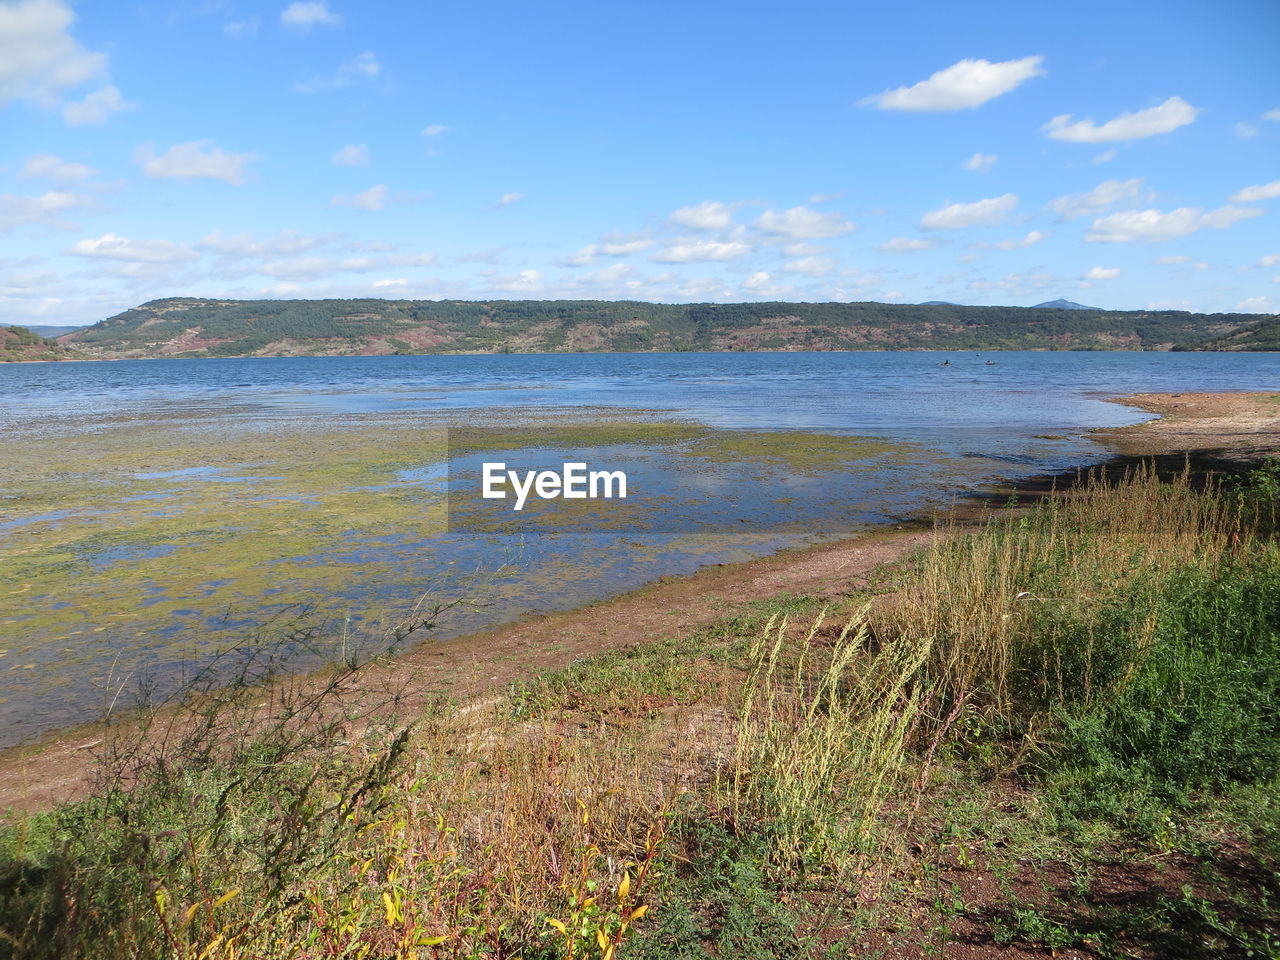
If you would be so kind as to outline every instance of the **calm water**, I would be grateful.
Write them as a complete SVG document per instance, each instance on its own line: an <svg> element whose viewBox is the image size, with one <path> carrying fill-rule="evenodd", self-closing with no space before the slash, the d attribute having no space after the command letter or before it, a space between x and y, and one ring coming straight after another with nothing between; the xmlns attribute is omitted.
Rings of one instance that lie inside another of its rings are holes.
<svg viewBox="0 0 1280 960"><path fill-rule="evenodd" d="M237 617L229 620L223 591L237 589L212 560L202 560L200 596L166 578L198 544L178 537L85 536L58 549L76 572L64 591L8 589L0 568L0 747L61 726L94 718L114 677L142 674L162 693L206 660L190 641L253 627L289 589L315 588L305 570L336 572L323 589L350 610L403 607L429 587L445 598L474 587L463 571L502 568L484 582L491 603L452 613L445 637L536 610L573 606L676 574L887 521L985 483L1100 461L1107 452L1082 434L1090 428L1140 423L1147 415L1105 399L1144 391L1280 390L1280 354L952 353L740 354L401 357L175 360L0 365L0 433L54 468L70 437L152 422L163 437L196 427L233 444L238 431L323 429L337 423L518 425L555 422L557 410L692 421L725 430L808 431L869 436L914 446L911 455L815 475L792 475L783 464L673 461L669 452L622 444L593 452L657 496L615 527L534 537L443 529L345 529L298 556L280 586L253 599L235 593ZM104 488L99 502L36 513L6 490L20 490L24 467L20 457L0 466L0 559L8 537L27 537L10 556L31 555L59 524L100 522L137 508ZM188 464L133 476L155 486L156 518L185 509L183 497L200 488L251 512L260 478L206 465L193 444ZM426 463L401 475L399 491L420 488L424 499L443 496L449 483L441 464ZM132 595L109 576L116 568L156 572ZM26 627L58 607L69 613L58 629ZM545 447L544 466L579 454ZM304 669L316 656L300 649L295 664Z"/></svg>

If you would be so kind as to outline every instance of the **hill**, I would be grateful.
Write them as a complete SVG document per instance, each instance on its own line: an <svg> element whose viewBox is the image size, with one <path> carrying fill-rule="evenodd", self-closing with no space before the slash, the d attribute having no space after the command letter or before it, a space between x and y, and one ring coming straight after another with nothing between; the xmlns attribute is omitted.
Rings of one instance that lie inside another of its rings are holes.
<svg viewBox="0 0 1280 960"><path fill-rule="evenodd" d="M1280 318L1270 316L1199 344L1191 345L1177 348L1205 351L1224 352L1269 351L1280 351Z"/></svg>
<svg viewBox="0 0 1280 960"><path fill-rule="evenodd" d="M1085 311L1100 311L1102 308L1083 305L1063 298L1059 298L1054 300L1044 302L1034 305L1032 309L1055 309Z"/></svg>
<svg viewBox="0 0 1280 960"><path fill-rule="evenodd" d="M1176 311L1072 311L1038 308L860 303L661 304L627 301L393 301L376 299L257 301L174 298L149 302L61 338L61 342L95 357L365 355L416 353L494 353L837 350L1166 349L1226 335L1258 319L1255 314L1202 315Z"/></svg>
<svg viewBox="0 0 1280 960"><path fill-rule="evenodd" d="M75 359L81 355L67 347L38 335L27 328L19 326L0 326L0 362L41 361L49 361Z"/></svg>

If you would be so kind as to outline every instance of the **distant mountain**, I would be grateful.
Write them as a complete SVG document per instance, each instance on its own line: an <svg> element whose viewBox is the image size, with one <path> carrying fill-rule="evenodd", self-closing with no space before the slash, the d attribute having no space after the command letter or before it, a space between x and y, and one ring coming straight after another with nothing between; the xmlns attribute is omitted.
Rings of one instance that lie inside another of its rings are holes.
<svg viewBox="0 0 1280 960"><path fill-rule="evenodd" d="M958 306L953 302L943 301L939 300L933 300L920 303L921 306Z"/></svg>
<svg viewBox="0 0 1280 960"><path fill-rule="evenodd" d="M1041 303L1035 305L1030 309L1053 309L1070 310L1093 311L1102 311L1103 308L1088 306L1061 298L1054 300Z"/></svg>
<svg viewBox="0 0 1280 960"><path fill-rule="evenodd" d="M1177 311L1077 311L1000 306L780 302L667 304L632 301L219 300L200 298L173 298L149 302L63 337L61 342L94 358L529 353L732 351L969 350L1161 350L1223 336L1258 319L1252 314L1200 315Z"/></svg>
<svg viewBox="0 0 1280 960"><path fill-rule="evenodd" d="M0 326L0 362L41 361L76 359L78 354L64 346L33 333L30 329L19 326Z"/></svg>
<svg viewBox="0 0 1280 960"><path fill-rule="evenodd" d="M27 325L25 328L40 336L51 339L83 329L83 325L77 326L33 325Z"/></svg>

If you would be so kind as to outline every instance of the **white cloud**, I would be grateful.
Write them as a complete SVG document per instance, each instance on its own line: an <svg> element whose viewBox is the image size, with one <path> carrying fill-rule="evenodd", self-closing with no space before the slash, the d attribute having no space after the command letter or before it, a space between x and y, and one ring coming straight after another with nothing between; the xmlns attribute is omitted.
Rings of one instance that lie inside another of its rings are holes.
<svg viewBox="0 0 1280 960"><path fill-rule="evenodd" d="M1143 194L1143 177L1127 180L1106 180L1090 191L1058 197L1049 204L1049 209L1057 213L1062 219L1067 220L1085 216L1095 215L1121 202L1134 200Z"/></svg>
<svg viewBox="0 0 1280 960"><path fill-rule="evenodd" d="M765 271L755 271L742 281L739 288L756 297L778 297L785 289L775 284L770 274ZM707 281L708 285L713 282Z"/></svg>
<svg viewBox="0 0 1280 960"><path fill-rule="evenodd" d="M1166 213L1156 209L1123 211L1095 220L1085 239L1089 242L1161 242L1189 235L1205 228L1223 229L1241 220L1263 215L1264 210L1248 207L1224 206L1207 212L1200 208L1179 208Z"/></svg>
<svg viewBox="0 0 1280 960"><path fill-rule="evenodd" d="M929 249L935 246L935 241L928 238L915 238L897 237L882 244L877 248L882 252L910 252Z"/></svg>
<svg viewBox="0 0 1280 960"><path fill-rule="evenodd" d="M689 263L733 260L750 253L751 247L744 243L734 241L722 242L695 238L689 238L673 244L651 257L654 262L665 263Z"/></svg>
<svg viewBox="0 0 1280 960"><path fill-rule="evenodd" d="M443 124L433 123L422 130L422 135L428 137L436 137L448 131L449 127Z"/></svg>
<svg viewBox="0 0 1280 960"><path fill-rule="evenodd" d="M1046 239L1048 235L1038 230L1033 230L1021 238L1011 238L992 244L982 244L984 248L1006 251L1030 247Z"/></svg>
<svg viewBox="0 0 1280 960"><path fill-rule="evenodd" d="M340 260L320 256L271 261L257 268L255 272L278 279L299 281L322 278L341 273L365 273L382 268L381 264L373 258L351 258Z"/></svg>
<svg viewBox="0 0 1280 960"><path fill-rule="evenodd" d="M976 108L994 98L1013 90L1030 78L1045 74L1040 66L1044 58L1040 55L1021 59L994 63L982 59L966 59L935 73L925 80L908 87L901 87L861 100L860 105L874 106L879 109L924 112L940 112Z"/></svg>
<svg viewBox="0 0 1280 960"><path fill-rule="evenodd" d="M1275 122L1280 122L1280 108L1267 111L1260 116L1264 119Z"/></svg>
<svg viewBox="0 0 1280 960"><path fill-rule="evenodd" d="M317 93L346 87L356 80L371 80L380 75L382 68L375 54L370 51L364 51L353 58L342 63L335 74L328 76L317 76L308 81L295 83L294 90L304 93Z"/></svg>
<svg viewBox="0 0 1280 960"><path fill-rule="evenodd" d="M1121 271L1119 268L1106 268L1098 266L1093 266L1085 275L1084 279L1093 281L1108 280L1114 279L1120 275Z"/></svg>
<svg viewBox="0 0 1280 960"><path fill-rule="evenodd" d="M1089 119L1074 121L1072 115L1062 115L1055 117L1042 127L1047 137L1062 141L1081 143L1097 143L1135 140L1166 133L1193 122L1200 111L1176 95L1157 106L1120 115L1100 125Z"/></svg>
<svg viewBox="0 0 1280 960"><path fill-rule="evenodd" d="M652 246L654 242L650 237L639 235L612 234L595 243L589 244L578 251L567 263L573 266L584 266L595 262L601 257L624 257L638 253Z"/></svg>
<svg viewBox="0 0 1280 960"><path fill-rule="evenodd" d="M1233 195L1230 199L1230 203L1252 203L1280 197L1280 179L1266 184L1247 187Z"/></svg>
<svg viewBox="0 0 1280 960"><path fill-rule="evenodd" d="M804 274L812 276L828 276L836 271L836 263L832 258L814 257L810 256L788 261L783 265L783 270L787 272Z"/></svg>
<svg viewBox="0 0 1280 960"><path fill-rule="evenodd" d="M1157 258L1154 262L1159 265L1180 265L1190 262L1191 258L1185 255L1171 255Z"/></svg>
<svg viewBox="0 0 1280 960"><path fill-rule="evenodd" d="M29 179L46 178L58 183L65 183L89 178L98 171L84 164L65 161L53 154L36 154L29 157L21 170L17 175L19 179Z"/></svg>
<svg viewBox="0 0 1280 960"><path fill-rule="evenodd" d="M119 261L132 263L165 264L189 261L198 258L197 254L186 246L158 240L134 242L112 233L108 233L97 239L84 238L65 252L75 256Z"/></svg>
<svg viewBox="0 0 1280 960"><path fill-rule="evenodd" d="M336 240L340 235L335 233L319 236L305 236L291 230L282 231L269 238L259 239L248 233L229 235L220 230L214 230L201 239L195 246L197 250L231 260L258 258L275 258L293 256Z"/></svg>
<svg viewBox="0 0 1280 960"><path fill-rule="evenodd" d="M24 225L38 224L70 230L73 226L62 218L62 214L77 208L85 208L93 205L92 198L62 190L54 190L38 196L8 194L0 195L0 233L7 232Z"/></svg>
<svg viewBox="0 0 1280 960"><path fill-rule="evenodd" d="M257 158L253 154L224 151L208 139L172 145L164 154L156 156L154 142L143 143L134 151L134 159L142 168L147 177L154 179L215 179L234 185L243 184L250 176L248 165Z"/></svg>
<svg viewBox="0 0 1280 960"><path fill-rule="evenodd" d="M280 14L280 22L287 27L308 32L314 26L338 27L342 22L342 17L330 11L326 2L303 2L299 0L288 5Z"/></svg>
<svg viewBox="0 0 1280 960"><path fill-rule="evenodd" d="M956 203L928 213L921 218L920 225L921 229L954 229L967 227L996 225L1005 221L1018 203L1018 197L1013 194L1005 194L998 197L990 198L970 203Z"/></svg>
<svg viewBox="0 0 1280 960"><path fill-rule="evenodd" d="M0 106L12 101L25 100L47 109L60 107L71 92L89 83L102 84L106 78L108 59L105 54L89 52L69 34L75 17L69 5L60 0L21 0L15 3L0 4Z"/></svg>
<svg viewBox="0 0 1280 960"><path fill-rule="evenodd" d="M538 269L526 269L512 276L490 278L489 285L490 289L501 292L536 293L540 292L545 288L543 274Z"/></svg>
<svg viewBox="0 0 1280 960"><path fill-rule="evenodd" d="M1270 254L1262 257L1259 262L1260 266L1268 267L1280 264L1280 254Z"/></svg>
<svg viewBox="0 0 1280 960"><path fill-rule="evenodd" d="M367 144L347 144L334 153L332 163L338 166L368 166L371 161L369 150Z"/></svg>
<svg viewBox="0 0 1280 960"><path fill-rule="evenodd" d="M1256 296L1245 299L1236 304L1235 308L1237 311L1267 313L1275 312L1272 308L1272 303L1269 297L1265 296Z"/></svg>
<svg viewBox="0 0 1280 960"><path fill-rule="evenodd" d="M525 194L518 192L509 192L504 194L494 203L494 207L499 209L516 203L525 198Z"/></svg>
<svg viewBox="0 0 1280 960"><path fill-rule="evenodd" d="M109 84L87 95L82 101L65 103L62 111L65 122L71 126L92 125L102 125L115 113L136 108L136 104L125 102L118 88Z"/></svg>
<svg viewBox="0 0 1280 960"><path fill-rule="evenodd" d="M1236 136L1241 139L1250 139L1254 137L1259 133L1259 129L1251 123L1243 122L1237 122L1234 126L1234 131Z"/></svg>
<svg viewBox="0 0 1280 960"><path fill-rule="evenodd" d="M989 155L978 152L964 161L963 165L965 169L976 172L985 172L990 170L997 163L998 159L997 155Z"/></svg>
<svg viewBox="0 0 1280 960"><path fill-rule="evenodd" d="M764 233L802 240L837 237L855 229L855 225L839 212L821 212L805 206L797 206L784 211L766 210L755 222L755 226Z"/></svg>
<svg viewBox="0 0 1280 960"><path fill-rule="evenodd" d="M671 223L690 229L707 231L728 229L732 224L733 208L723 203L708 201L682 207L673 212L668 218Z"/></svg>

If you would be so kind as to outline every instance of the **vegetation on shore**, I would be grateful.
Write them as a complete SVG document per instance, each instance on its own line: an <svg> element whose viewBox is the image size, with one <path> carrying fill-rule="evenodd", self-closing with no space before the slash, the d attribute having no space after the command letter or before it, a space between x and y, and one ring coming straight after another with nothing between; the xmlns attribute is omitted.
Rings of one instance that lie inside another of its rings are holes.
<svg viewBox="0 0 1280 960"><path fill-rule="evenodd" d="M661 304L632 301L585 301L229 300L174 298L148 302L69 335L65 342L95 357L202 357L384 354L826 350L1110 350L1167 350L1179 345L1191 348L1258 320L1251 314L1196 314L1180 311L1117 311L940 304L814 303Z"/></svg>
<svg viewBox="0 0 1280 960"><path fill-rule="evenodd" d="M80 354L54 341L42 337L23 326L0 326L0 362L43 361L67 360L80 358Z"/></svg>
<svg viewBox="0 0 1280 960"><path fill-rule="evenodd" d="M1122 479L1097 477L1070 493L957 533L835 605L794 597L736 612L699 634L601 656L524 682L488 703L442 704L422 717L350 710L347 669L300 691L248 682L121 734L104 752L99 788L88 801L10 822L0 833L0 958L258 958L311 957L738 958L873 956L889 946L913 956L945 955L947 943L1083 951L1096 956L1280 956L1276 855L1280 834L1280 548L1274 538L1280 464L1274 461L1226 485L1140 470Z"/></svg>

